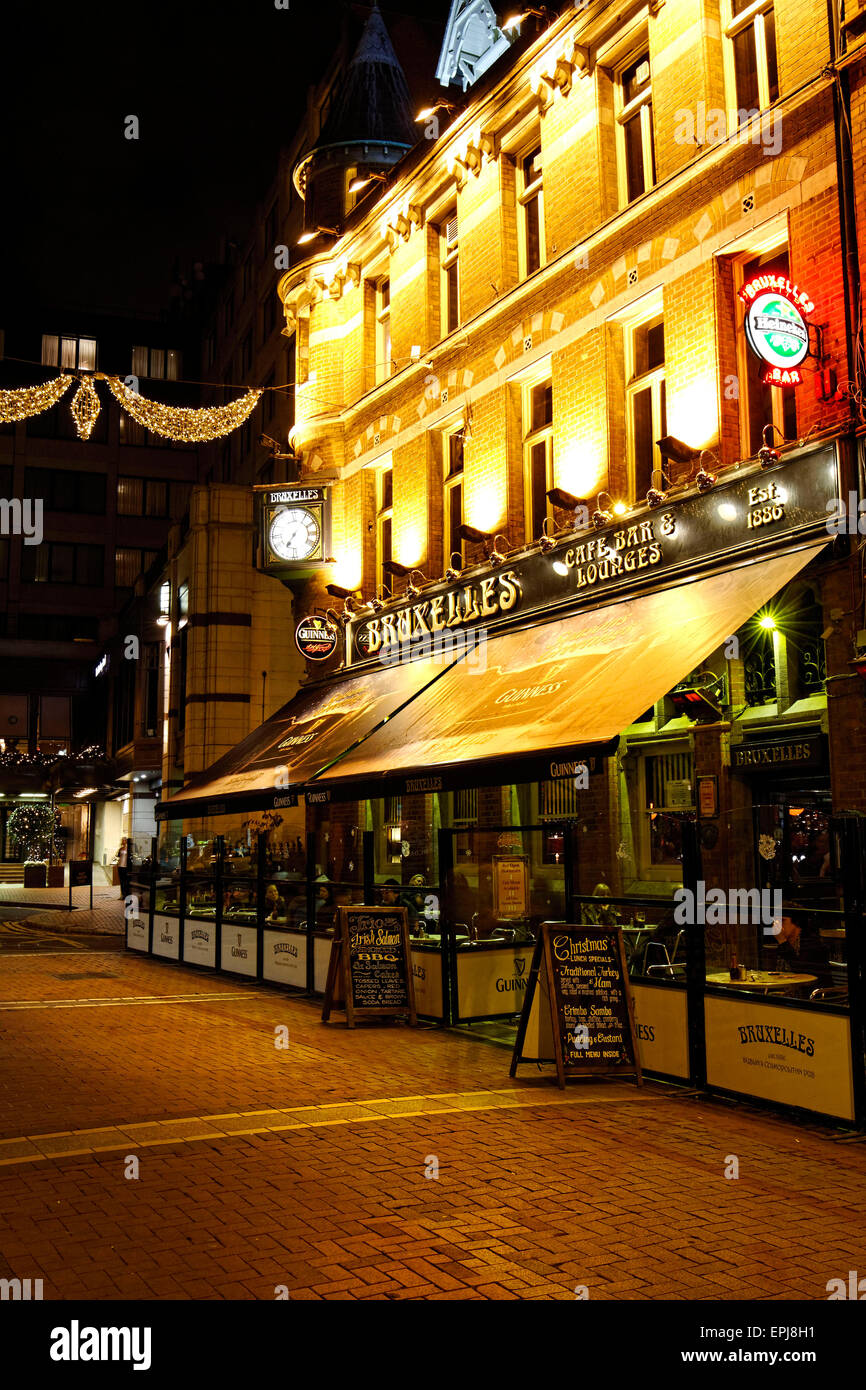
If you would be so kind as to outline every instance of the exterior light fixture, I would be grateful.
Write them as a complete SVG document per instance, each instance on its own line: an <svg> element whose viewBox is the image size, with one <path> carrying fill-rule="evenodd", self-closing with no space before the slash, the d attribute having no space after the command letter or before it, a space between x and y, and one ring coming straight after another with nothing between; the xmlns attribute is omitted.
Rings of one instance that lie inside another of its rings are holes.
<svg viewBox="0 0 866 1390"><path fill-rule="evenodd" d="M772 467L779 462L780 452L772 446L773 430L782 433L772 421L764 426L762 433L762 446L758 452L758 457L762 470Z"/></svg>
<svg viewBox="0 0 866 1390"><path fill-rule="evenodd" d="M451 583L455 582L461 577L463 561L462 553L456 551L451 553L449 567L446 569L444 577L447 582ZM454 563L456 559L457 565L455 569Z"/></svg>
<svg viewBox="0 0 866 1390"><path fill-rule="evenodd" d="M612 500L607 492L603 492L598 495L595 511L592 513L591 520L595 529L600 529L609 524L613 518L613 514L611 508L612 504ZM608 508L602 508L602 499L607 498Z"/></svg>
<svg viewBox="0 0 866 1390"><path fill-rule="evenodd" d="M670 486L670 480L661 469L653 469L651 476L651 485L645 498L650 509L654 509L664 504L667 499L667 495L664 489L665 482Z"/></svg>
<svg viewBox="0 0 866 1390"><path fill-rule="evenodd" d="M421 109L417 114L415 118L416 123L422 123L429 120L440 110L444 110L450 114L456 113L457 108L453 104L445 100L437 99L433 105Z"/></svg>
<svg viewBox="0 0 866 1390"><path fill-rule="evenodd" d="M566 564L561 560L556 560L552 562L552 567L555 573L567 578L569 572Z"/></svg>
<svg viewBox="0 0 866 1390"><path fill-rule="evenodd" d="M615 516L624 516L629 510L625 503L619 501L614 504L612 509Z"/></svg>
<svg viewBox="0 0 866 1390"><path fill-rule="evenodd" d="M569 492L559 487L555 487L547 491L546 495L553 505L562 509L574 511L579 507L586 507L587 503L585 499L578 498Z"/></svg>
<svg viewBox="0 0 866 1390"><path fill-rule="evenodd" d="M399 562L392 559L383 561L382 568L393 577L404 578L410 575L412 571L410 567L403 565Z"/></svg>
<svg viewBox="0 0 866 1390"><path fill-rule="evenodd" d="M457 532L460 538L476 544L492 541L494 538L494 533L481 531L465 523L461 523Z"/></svg>
<svg viewBox="0 0 866 1390"><path fill-rule="evenodd" d="M370 171L369 173L359 176L352 180L348 187L348 193L356 193L360 191L372 182L379 182L384 183L388 180L386 174L375 171Z"/></svg>
<svg viewBox="0 0 866 1390"><path fill-rule="evenodd" d="M75 798L80 799L93 794L98 790L96 787L86 787L81 789L73 794Z"/></svg>
<svg viewBox="0 0 866 1390"><path fill-rule="evenodd" d="M507 538L498 533L494 538L493 546L490 552L486 557L491 565L496 565L502 563L507 557L509 546ZM502 541L505 549L501 551L497 548L496 541Z"/></svg>
<svg viewBox="0 0 866 1390"><path fill-rule="evenodd" d="M663 458L671 459L679 463L690 463L699 457L701 451L690 446L672 435L667 435L655 442Z"/></svg>
<svg viewBox="0 0 866 1390"><path fill-rule="evenodd" d="M419 569L416 568L411 570L407 587L407 593L409 597L415 597L420 593L421 589L414 581L414 576L419 575L423 585L429 582L426 577Z"/></svg>
<svg viewBox="0 0 866 1390"><path fill-rule="evenodd" d="M718 509L718 515L724 520L736 520L737 514L737 510L735 506L728 501L719 505Z"/></svg>
<svg viewBox="0 0 866 1390"><path fill-rule="evenodd" d="M504 21L501 27L503 31L507 33L514 29L518 29L525 19L533 17L549 21L553 18L550 12L544 5L537 7L528 7L512 14Z"/></svg>
<svg viewBox="0 0 866 1390"><path fill-rule="evenodd" d="M323 235L331 236L337 238L340 234L340 229L321 226L304 231L297 241L297 245L305 245Z"/></svg>
<svg viewBox="0 0 866 1390"><path fill-rule="evenodd" d="M769 614L765 614L760 617L758 625L765 631L775 631L777 626L774 618Z"/></svg>
<svg viewBox="0 0 866 1390"><path fill-rule="evenodd" d="M554 541L548 534L547 529L549 522L549 518L545 517L542 524L542 533L538 542L542 555L547 553L554 547Z"/></svg>
<svg viewBox="0 0 866 1390"><path fill-rule="evenodd" d="M703 450L700 456L700 467L695 479L698 489L702 494L708 492L714 486L717 481L717 475L706 471L703 465L705 455L718 464L718 461L713 454L706 450Z"/></svg>
<svg viewBox="0 0 866 1390"><path fill-rule="evenodd" d="M344 618L354 615L358 610L354 600L356 595L360 594L360 590L349 590L336 584L327 584L326 591L334 597L341 598L344 604L343 615Z"/></svg>

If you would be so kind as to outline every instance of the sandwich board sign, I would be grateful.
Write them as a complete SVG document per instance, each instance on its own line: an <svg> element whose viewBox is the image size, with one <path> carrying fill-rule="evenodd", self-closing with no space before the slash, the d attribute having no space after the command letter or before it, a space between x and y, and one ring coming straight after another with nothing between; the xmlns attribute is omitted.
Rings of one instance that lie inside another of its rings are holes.
<svg viewBox="0 0 866 1390"><path fill-rule="evenodd" d="M510 1070L513 1078L520 1063L554 1062L559 1088L564 1088L566 1078L590 1075L633 1075L643 1085L637 1046L633 1002L630 990L621 929L547 922L542 924L533 957Z"/></svg>
<svg viewBox="0 0 866 1390"><path fill-rule="evenodd" d="M339 908L336 935L332 945L321 1021L328 1021L332 1007L344 1006L349 1028L354 1027L356 1014L385 1015L408 1014L411 1026L417 1023L408 937L408 916L406 908L354 905Z"/></svg>

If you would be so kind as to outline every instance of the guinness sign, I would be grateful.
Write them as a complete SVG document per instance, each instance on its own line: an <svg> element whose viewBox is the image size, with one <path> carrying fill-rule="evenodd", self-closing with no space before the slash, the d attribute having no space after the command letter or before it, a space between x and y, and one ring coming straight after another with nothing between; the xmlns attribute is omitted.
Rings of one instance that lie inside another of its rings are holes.
<svg viewBox="0 0 866 1390"><path fill-rule="evenodd" d="M323 661L332 656L337 647L339 636L335 626L323 618L313 616L303 618L298 624L295 631L295 641L300 653L310 660Z"/></svg>

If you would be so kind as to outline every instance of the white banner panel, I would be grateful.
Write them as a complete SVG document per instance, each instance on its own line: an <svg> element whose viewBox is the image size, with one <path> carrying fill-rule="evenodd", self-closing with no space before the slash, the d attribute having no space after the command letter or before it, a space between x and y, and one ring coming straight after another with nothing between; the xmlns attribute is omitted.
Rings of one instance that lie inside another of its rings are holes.
<svg viewBox="0 0 866 1390"><path fill-rule="evenodd" d="M257 971L257 931L255 927L238 927L224 923L221 944L221 969L246 976L255 976Z"/></svg>
<svg viewBox="0 0 866 1390"><path fill-rule="evenodd" d="M134 917L126 920L126 944L129 949L147 952L148 948L148 927L147 918Z"/></svg>
<svg viewBox="0 0 866 1390"><path fill-rule="evenodd" d="M263 934L263 960L262 967L263 979L305 990L307 983L307 940L305 934L266 929Z"/></svg>
<svg viewBox="0 0 866 1390"><path fill-rule="evenodd" d="M520 946L508 945L497 947L465 948L457 952L458 1018L464 1019L494 1015L516 1014L521 1011L535 943Z"/></svg>
<svg viewBox="0 0 866 1390"><path fill-rule="evenodd" d="M711 1085L784 1104L853 1121L854 1107L849 1018L826 1014L816 1010L784 1008L757 998L749 999L741 995L734 998L705 997L707 1080Z"/></svg>
<svg viewBox="0 0 866 1390"><path fill-rule="evenodd" d="M216 967L216 923L212 920L193 920L184 922L184 962L212 969Z"/></svg>
<svg viewBox="0 0 866 1390"><path fill-rule="evenodd" d="M153 954L174 959L179 959L179 948L180 936L179 919L174 917L155 915L153 925L153 931L152 950Z"/></svg>
<svg viewBox="0 0 866 1390"><path fill-rule="evenodd" d="M420 1015L439 1018L443 1017L442 959L439 951L410 950L416 1011Z"/></svg>
<svg viewBox="0 0 866 1390"><path fill-rule="evenodd" d="M635 1005L635 1019L641 1068L685 1079L689 1078L688 1025L686 993L684 989L645 986L633 981L631 987Z"/></svg>

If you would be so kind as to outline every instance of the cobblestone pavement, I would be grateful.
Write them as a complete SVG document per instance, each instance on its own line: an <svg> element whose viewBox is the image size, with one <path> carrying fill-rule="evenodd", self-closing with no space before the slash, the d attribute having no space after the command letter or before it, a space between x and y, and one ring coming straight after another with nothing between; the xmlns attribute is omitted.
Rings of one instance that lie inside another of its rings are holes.
<svg viewBox="0 0 866 1390"><path fill-rule="evenodd" d="M594 1299L826 1299L826 1281L866 1266L866 1146L750 1110L692 1098L652 1083L639 1092L630 1082L573 1084L563 1093L542 1077L508 1078L509 1052L458 1033L393 1024L321 1025L318 1004L250 984L88 947L75 953L3 955L0 989L0 1277L43 1278L45 1298L271 1299L282 1285L293 1299L573 1299L579 1285ZM733 1155L739 1162L739 1179L725 1179ZM274 1046L285 1026L289 1048Z"/></svg>

